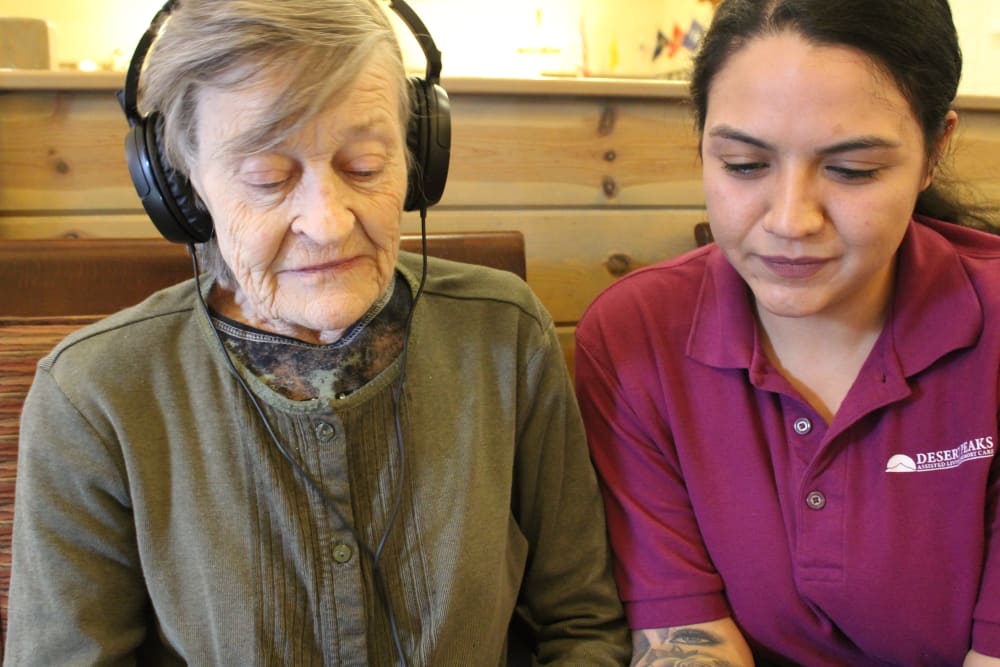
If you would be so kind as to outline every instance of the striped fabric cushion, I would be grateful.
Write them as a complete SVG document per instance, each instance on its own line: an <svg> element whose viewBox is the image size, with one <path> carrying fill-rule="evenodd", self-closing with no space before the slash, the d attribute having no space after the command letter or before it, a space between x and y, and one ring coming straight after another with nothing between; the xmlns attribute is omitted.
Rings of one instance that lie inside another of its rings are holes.
<svg viewBox="0 0 1000 667"><path fill-rule="evenodd" d="M46 318L0 318L0 634L0 657L3 650L3 640L6 630L11 557L11 535L14 506L19 420L22 404L33 379L38 360L71 332L87 323L95 321L98 317Z"/></svg>

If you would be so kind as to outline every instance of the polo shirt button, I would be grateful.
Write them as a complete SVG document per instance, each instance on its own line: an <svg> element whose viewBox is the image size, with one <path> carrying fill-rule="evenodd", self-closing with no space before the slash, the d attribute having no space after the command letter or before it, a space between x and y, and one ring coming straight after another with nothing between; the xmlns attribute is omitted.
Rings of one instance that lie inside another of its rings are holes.
<svg viewBox="0 0 1000 667"><path fill-rule="evenodd" d="M814 510L820 510L825 506L826 502L825 496L822 492L816 491L811 491L806 498L806 502L809 507Z"/></svg>
<svg viewBox="0 0 1000 667"><path fill-rule="evenodd" d="M336 430L333 426L326 422L321 422L316 425L315 430L316 437L322 442L326 442L330 440L335 436Z"/></svg>
<svg viewBox="0 0 1000 667"><path fill-rule="evenodd" d="M796 433L801 436L807 435L812 430L812 425L810 420L806 418L799 418L793 422L793 428Z"/></svg>
<svg viewBox="0 0 1000 667"><path fill-rule="evenodd" d="M349 562L353 556L353 551L349 545L343 544L337 544L333 550L333 557L336 562L343 564Z"/></svg>

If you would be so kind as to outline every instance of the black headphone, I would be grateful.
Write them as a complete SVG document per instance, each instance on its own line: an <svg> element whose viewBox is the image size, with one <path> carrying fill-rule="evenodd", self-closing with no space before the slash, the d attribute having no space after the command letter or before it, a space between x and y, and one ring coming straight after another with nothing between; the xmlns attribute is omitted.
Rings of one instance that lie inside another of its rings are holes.
<svg viewBox="0 0 1000 667"><path fill-rule="evenodd" d="M147 213L161 234L170 241L188 244L208 241L214 234L211 216L196 205L196 195L187 177L174 170L165 159L162 139L163 117L157 110L144 117L138 111L137 104L139 76L145 57L155 38L162 22L177 4L177 0L168 0L157 13L136 47L126 75L125 89L118 91L118 98L130 126L125 142L127 165L135 188ZM415 12L401 0L390 0L389 6L399 16L416 38L427 60L425 78L413 77L409 79L412 101L412 113L408 120L406 142L413 158L408 172L408 188L404 204L405 211L426 209L439 201L444 191L450 160L451 132L450 102L447 93L440 85L441 55L427 29Z"/></svg>

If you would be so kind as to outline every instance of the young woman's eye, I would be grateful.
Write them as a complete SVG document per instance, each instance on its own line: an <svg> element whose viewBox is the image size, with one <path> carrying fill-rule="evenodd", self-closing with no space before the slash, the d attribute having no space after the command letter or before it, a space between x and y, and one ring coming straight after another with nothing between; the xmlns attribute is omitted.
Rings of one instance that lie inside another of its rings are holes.
<svg viewBox="0 0 1000 667"><path fill-rule="evenodd" d="M864 182L872 180L880 170L879 168L863 169L856 169L832 166L827 168L834 175L841 180L847 182Z"/></svg>
<svg viewBox="0 0 1000 667"><path fill-rule="evenodd" d="M751 176L759 174L769 166L767 162L756 162L750 161L744 162L736 161L732 162L723 160L723 166L726 172L736 175L743 176Z"/></svg>

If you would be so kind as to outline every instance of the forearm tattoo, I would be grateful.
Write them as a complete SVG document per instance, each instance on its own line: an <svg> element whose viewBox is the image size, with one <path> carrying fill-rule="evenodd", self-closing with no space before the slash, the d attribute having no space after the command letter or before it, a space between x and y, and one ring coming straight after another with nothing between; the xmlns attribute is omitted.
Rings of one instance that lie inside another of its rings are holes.
<svg viewBox="0 0 1000 667"><path fill-rule="evenodd" d="M737 667L733 663L721 655L728 652L726 642L712 633L699 629L687 627L637 631L633 636L633 652L632 667Z"/></svg>

